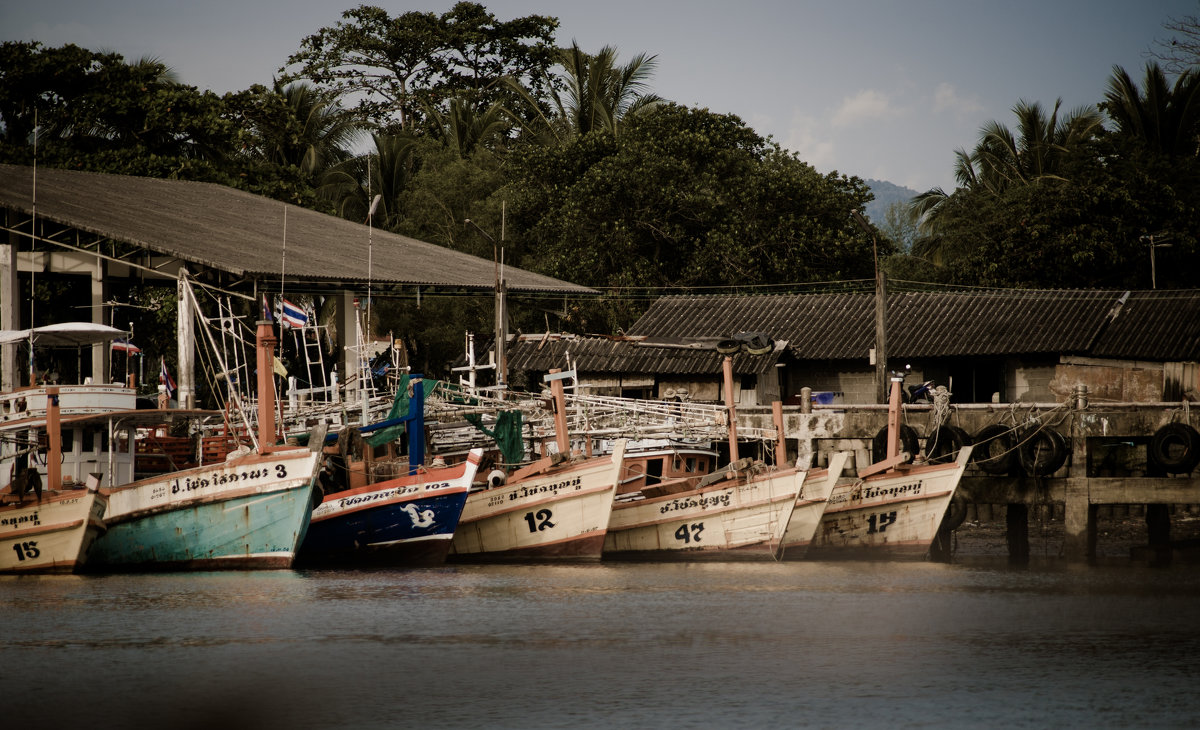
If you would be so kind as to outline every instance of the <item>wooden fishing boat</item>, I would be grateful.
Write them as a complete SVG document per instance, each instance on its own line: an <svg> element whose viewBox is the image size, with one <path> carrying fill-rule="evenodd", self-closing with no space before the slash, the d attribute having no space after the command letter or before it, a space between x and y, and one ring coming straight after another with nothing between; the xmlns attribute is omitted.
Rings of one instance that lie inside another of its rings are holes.
<svg viewBox="0 0 1200 730"><path fill-rule="evenodd" d="M615 503L604 544L604 559L619 560L774 559L794 507L801 496L807 473L794 467L779 469L748 459L742 459L711 475L697 488L690 488L687 478L664 482L629 495Z"/></svg>
<svg viewBox="0 0 1200 730"><path fill-rule="evenodd" d="M834 482L826 472L810 481L807 469L791 465L769 466L760 461L739 458L732 390L732 364L728 356L724 361L729 429L730 464L698 481L689 476L666 480L620 495L614 508L604 546L604 558L616 560L777 560L790 522L795 536L806 526L811 537ZM833 466L839 469L847 455L835 454ZM782 423L777 423L777 431L782 432ZM782 443L777 453L783 454Z"/></svg>
<svg viewBox="0 0 1200 730"><path fill-rule="evenodd" d="M452 561L600 560L625 446L624 440L617 440L611 454L586 458L556 453L515 472L502 482L479 487L468 496L448 559Z"/></svg>
<svg viewBox="0 0 1200 730"><path fill-rule="evenodd" d="M109 503L104 519L108 530L93 544L89 554L89 568L116 570L190 570L290 568L309 524L320 463L320 450L275 446L274 389L270 374L276 340L269 317L257 323L259 389L258 428L254 447L236 449L224 461L101 488ZM112 414L111 430L133 423L140 417L134 414ZM135 451L127 445L121 456L132 467Z"/></svg>
<svg viewBox="0 0 1200 730"><path fill-rule="evenodd" d="M455 465L425 467L424 462L424 406L422 376L414 374L411 378L412 391L407 416L377 425L386 429L406 421L408 438L408 458L402 462L371 463L358 462L357 469L349 468L346 481L325 495L321 504L314 509L309 530L302 544L299 565L388 566L436 565L444 563L482 457L482 449L473 449L464 461ZM398 468L402 475L375 481L371 480L379 467ZM361 478L362 484L356 483L355 474Z"/></svg>
<svg viewBox="0 0 1200 730"><path fill-rule="evenodd" d="M62 476L62 446L57 387L23 389L24 403L31 397L40 396L45 403L45 417L41 431L46 437L45 464L47 468L46 489L42 488L41 472L28 464L28 457L36 453L40 440L35 436L28 447L10 451L3 471L11 477L4 490L0 491L0 573L73 573L85 564L88 547L105 528L102 517L108 501L97 493L98 480L90 476L86 485L71 480L64 483ZM25 435L36 434L39 430L22 428ZM6 445L20 447L22 442L6 440ZM16 435L12 429L4 429L6 436Z"/></svg>
<svg viewBox="0 0 1200 730"><path fill-rule="evenodd" d="M488 475L488 480L469 495L447 559L454 561L591 560L599 560L626 448L626 439L616 439L610 454L588 457L571 450L566 419L563 373L553 371L548 375L555 404L554 435L557 451L509 474L497 470Z"/></svg>
<svg viewBox="0 0 1200 730"><path fill-rule="evenodd" d="M480 461L481 451L475 451L462 463L452 466L423 469L416 473L326 495L323 501L313 512L309 528L296 563L300 566L348 565L394 566L437 565L444 562Z"/></svg>
<svg viewBox="0 0 1200 730"><path fill-rule="evenodd" d="M962 447L954 462L939 464L920 464L906 463L911 456L899 451L900 403L900 379L893 378L890 392L887 457L859 471L857 479L836 485L830 497L820 523L806 551L801 543L785 553L784 558L835 559L921 559L927 554L941 524L970 458L971 446Z"/></svg>
<svg viewBox="0 0 1200 730"><path fill-rule="evenodd" d="M805 487L795 505L781 541L779 558L799 559L804 556L813 540L830 502L831 496L840 478L849 456L849 452L836 452L831 454L827 468L810 470L807 477Z"/></svg>

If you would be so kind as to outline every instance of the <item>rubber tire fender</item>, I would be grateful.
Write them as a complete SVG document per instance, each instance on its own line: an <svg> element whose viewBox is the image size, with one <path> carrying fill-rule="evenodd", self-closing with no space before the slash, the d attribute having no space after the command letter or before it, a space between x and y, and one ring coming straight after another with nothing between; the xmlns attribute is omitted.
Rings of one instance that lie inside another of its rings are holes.
<svg viewBox="0 0 1200 730"><path fill-rule="evenodd" d="M904 423L900 427L900 450L910 454L905 463L911 463L919 451L920 447L918 434L914 428ZM875 436L872 441L872 462L880 462L886 457L888 429L885 425Z"/></svg>
<svg viewBox="0 0 1200 730"><path fill-rule="evenodd" d="M1066 461L1067 451L1066 440L1056 431L1049 428L1035 428L1022 433L1019 439L1018 459L1024 473L1031 476L1051 476L1061 468Z"/></svg>
<svg viewBox="0 0 1200 730"><path fill-rule="evenodd" d="M962 428L951 425L942 425L935 429L925 440L925 448L926 458L929 463L946 463L954 460L964 446L971 445L972 440L969 434Z"/></svg>
<svg viewBox="0 0 1200 730"><path fill-rule="evenodd" d="M981 448L976 448L972 453L972 462L986 473L994 475L1006 475L1011 473L1015 458L1016 436L1012 428L998 424L992 424L981 429L973 438L973 443ZM992 456L993 450L1000 450L999 454Z"/></svg>
<svg viewBox="0 0 1200 730"><path fill-rule="evenodd" d="M1164 471L1171 474L1181 474L1190 473L1200 461L1200 433L1186 423L1172 422L1161 427L1154 433L1148 448L1148 458ZM1182 451L1173 452L1173 448L1182 445Z"/></svg>
<svg viewBox="0 0 1200 730"><path fill-rule="evenodd" d="M951 531L955 530L965 522L967 514L967 503L965 498L960 492L956 491L949 503L938 531Z"/></svg>

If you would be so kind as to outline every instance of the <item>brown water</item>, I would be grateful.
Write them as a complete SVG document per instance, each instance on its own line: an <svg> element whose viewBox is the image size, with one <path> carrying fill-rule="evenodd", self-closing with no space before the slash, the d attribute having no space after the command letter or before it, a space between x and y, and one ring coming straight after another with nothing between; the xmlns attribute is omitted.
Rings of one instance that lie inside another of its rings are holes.
<svg viewBox="0 0 1200 730"><path fill-rule="evenodd" d="M0 724L6 728L498 728L603 727L729 728L1196 727L1194 701L1200 670L1200 567L1153 569L1138 565L1011 570L999 565L787 563L457 567L416 571L194 574L0 578Z"/></svg>

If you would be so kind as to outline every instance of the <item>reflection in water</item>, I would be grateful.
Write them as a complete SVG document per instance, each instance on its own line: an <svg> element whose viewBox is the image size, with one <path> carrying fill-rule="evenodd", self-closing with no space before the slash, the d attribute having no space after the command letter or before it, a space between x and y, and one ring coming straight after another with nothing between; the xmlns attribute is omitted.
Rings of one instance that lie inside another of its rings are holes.
<svg viewBox="0 0 1200 730"><path fill-rule="evenodd" d="M859 563L464 566L412 571L325 571L0 579L0 664L9 678L5 708L6 727L141 727L264 727L301 728L669 726L676 727L846 726L887 727L1182 727L1194 724L1188 701L1200 673L1200 570L1068 567L1020 571L976 565Z"/></svg>

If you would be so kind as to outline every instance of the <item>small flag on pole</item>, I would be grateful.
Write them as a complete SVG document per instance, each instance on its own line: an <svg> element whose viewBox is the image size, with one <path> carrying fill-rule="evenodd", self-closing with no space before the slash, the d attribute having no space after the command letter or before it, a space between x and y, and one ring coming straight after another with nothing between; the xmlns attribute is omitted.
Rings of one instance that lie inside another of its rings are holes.
<svg viewBox="0 0 1200 730"><path fill-rule="evenodd" d="M281 321L284 326L294 328L301 328L307 323L307 316L303 309L295 304L286 299L282 299Z"/></svg>
<svg viewBox="0 0 1200 730"><path fill-rule="evenodd" d="M123 352L127 355L141 354L141 349L125 338L113 340L110 348L115 351Z"/></svg>
<svg viewBox="0 0 1200 730"><path fill-rule="evenodd" d="M262 300L262 321L273 323L274 321L269 303L268 295L264 294Z"/></svg>
<svg viewBox="0 0 1200 730"><path fill-rule="evenodd" d="M160 357L161 366L160 373L160 384L164 385L166 390L167 396L171 397L176 389L176 385L165 364L165 358Z"/></svg>

